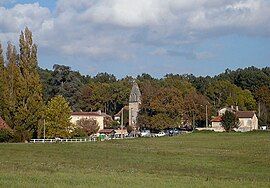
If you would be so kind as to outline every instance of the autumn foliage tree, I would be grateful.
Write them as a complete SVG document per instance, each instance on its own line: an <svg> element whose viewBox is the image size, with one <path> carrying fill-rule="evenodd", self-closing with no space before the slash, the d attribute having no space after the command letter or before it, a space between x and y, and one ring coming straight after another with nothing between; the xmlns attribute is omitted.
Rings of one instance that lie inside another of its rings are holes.
<svg viewBox="0 0 270 188"><path fill-rule="evenodd" d="M221 108L225 106L229 106L233 105L234 106L238 106L242 110L254 110L255 106L256 106L256 102L252 94L249 90L244 90L231 83L227 80L217 80L215 81L214 81L207 87L206 94L211 100L213 105L216 109Z"/></svg>
<svg viewBox="0 0 270 188"><path fill-rule="evenodd" d="M142 91L142 101L141 110L139 114L138 121L141 127L159 130L172 127L178 127L183 125L183 123L187 124L191 124L193 116L197 120L205 119L205 105L209 103L207 97L206 97L199 93L197 93L196 89L186 80L179 76L175 75L167 75L163 81L158 81L146 75L139 78L142 83L140 84Z"/></svg>
<svg viewBox="0 0 270 188"><path fill-rule="evenodd" d="M96 120L92 119L86 119L85 118L78 120L76 123L76 125L86 132L88 136L89 136L98 132L99 128L98 123Z"/></svg>
<svg viewBox="0 0 270 188"><path fill-rule="evenodd" d="M2 46L0 41L0 115L3 115L4 103L4 81L5 77L4 74L5 70L4 59Z"/></svg>
<svg viewBox="0 0 270 188"><path fill-rule="evenodd" d="M258 111L259 123L262 125L266 125L270 123L270 112L270 88L266 86L263 86L257 90L255 94L256 98L258 102Z"/></svg>
<svg viewBox="0 0 270 188"><path fill-rule="evenodd" d="M37 47L32 40L32 33L27 27L20 35L19 45L20 49L18 54L14 45L8 43L6 55L6 63L3 65L3 59L2 50L1 48L0 63L0 69L1 77L0 81L1 97L0 108L1 114L5 120L15 132L16 141L23 141L28 140L31 138L36 138L38 131L38 124L43 115L43 108L42 87L37 69L38 69L37 51Z"/></svg>
<svg viewBox="0 0 270 188"><path fill-rule="evenodd" d="M15 124L30 132L32 137L36 138L38 131L38 125L40 120L43 116L43 106L44 108L42 93L42 86L38 72L37 47L33 42L32 37L32 33L27 27L24 32L21 33L20 40L20 52L19 56L18 65L20 71L19 84L19 88L17 88L18 92L16 93L18 100L18 104L17 108L18 110L17 115L15 120Z"/></svg>
<svg viewBox="0 0 270 188"><path fill-rule="evenodd" d="M74 127L70 122L71 114L71 109L68 103L63 96L54 96L48 104L45 111L45 123L46 137L51 138L59 137L63 138L67 138L70 137Z"/></svg>

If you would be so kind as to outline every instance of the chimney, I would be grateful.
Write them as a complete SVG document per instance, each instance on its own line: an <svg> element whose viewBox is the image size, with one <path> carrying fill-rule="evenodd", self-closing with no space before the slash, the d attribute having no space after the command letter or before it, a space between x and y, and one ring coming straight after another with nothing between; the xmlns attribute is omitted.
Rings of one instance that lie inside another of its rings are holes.
<svg viewBox="0 0 270 188"><path fill-rule="evenodd" d="M239 107L237 105L236 107L236 111L239 111Z"/></svg>
<svg viewBox="0 0 270 188"><path fill-rule="evenodd" d="M97 112L100 116L102 112L101 111L101 110L98 110Z"/></svg>

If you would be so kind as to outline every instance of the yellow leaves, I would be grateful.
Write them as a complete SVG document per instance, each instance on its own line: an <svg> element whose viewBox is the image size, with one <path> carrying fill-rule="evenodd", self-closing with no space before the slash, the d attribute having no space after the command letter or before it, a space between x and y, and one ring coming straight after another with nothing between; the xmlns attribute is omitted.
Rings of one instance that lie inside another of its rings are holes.
<svg viewBox="0 0 270 188"><path fill-rule="evenodd" d="M71 125L70 121L71 113L71 109L68 104L64 97L58 95L58 96L55 97L51 99L51 100L48 104L46 109L45 114L47 136L51 138L58 137L62 137L64 138L69 136L70 134L70 129Z"/></svg>
<svg viewBox="0 0 270 188"><path fill-rule="evenodd" d="M167 87L165 88L161 87L151 101L150 103L150 107L154 109L155 111L160 112L167 112L173 114L177 114L181 113L183 106L183 99L182 92L177 88L171 88Z"/></svg>

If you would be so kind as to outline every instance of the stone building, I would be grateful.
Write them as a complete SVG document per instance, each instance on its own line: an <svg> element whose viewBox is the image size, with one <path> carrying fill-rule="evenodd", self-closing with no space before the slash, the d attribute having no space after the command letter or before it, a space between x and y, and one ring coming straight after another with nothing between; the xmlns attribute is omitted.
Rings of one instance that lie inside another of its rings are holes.
<svg viewBox="0 0 270 188"><path fill-rule="evenodd" d="M253 111L239 111L238 107L235 108L231 107L232 108L225 107L227 108L223 108L218 111L218 116L212 119L211 121L212 123L211 130L213 130L217 132L220 132L225 131L223 127L222 126L222 116L226 113L224 112L229 111L235 114L239 121L239 123L238 128L233 129L236 131L245 132L254 130L258 130L258 119L255 112Z"/></svg>
<svg viewBox="0 0 270 188"><path fill-rule="evenodd" d="M243 132L255 130L258 130L258 119L255 112L253 111L237 111L235 114L239 120L239 127L236 129L234 130L238 131Z"/></svg>
<svg viewBox="0 0 270 188"><path fill-rule="evenodd" d="M99 128L99 130L101 130L105 128L105 122L104 124L105 118L108 118L112 120L111 116L107 115L108 114L102 113L100 110L96 112L72 112L70 122L74 124L75 125L76 125L78 120L83 119L92 119L97 121Z"/></svg>
<svg viewBox="0 0 270 188"><path fill-rule="evenodd" d="M137 122L138 114L140 109L141 101L141 93L138 84L135 82L134 81L130 95L129 102L129 125L135 128L137 127Z"/></svg>

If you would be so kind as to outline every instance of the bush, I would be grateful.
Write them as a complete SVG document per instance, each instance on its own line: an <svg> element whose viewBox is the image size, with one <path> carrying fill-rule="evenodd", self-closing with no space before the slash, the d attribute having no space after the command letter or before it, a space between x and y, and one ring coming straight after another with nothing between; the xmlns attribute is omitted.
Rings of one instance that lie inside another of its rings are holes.
<svg viewBox="0 0 270 188"><path fill-rule="evenodd" d="M17 128L17 130L15 130L13 140L15 142L23 142L30 141L31 137L31 133L30 132L25 130L21 128Z"/></svg>
<svg viewBox="0 0 270 188"><path fill-rule="evenodd" d="M11 142L13 138L13 132L11 130L5 129L0 129L0 142Z"/></svg>
<svg viewBox="0 0 270 188"><path fill-rule="evenodd" d="M73 133L72 137L77 138L83 138L88 137L87 133L81 128L76 128L73 132Z"/></svg>
<svg viewBox="0 0 270 188"><path fill-rule="evenodd" d="M81 128L85 131L88 136L89 136L98 132L99 128L98 123L96 120L92 119L81 119L77 121L77 126Z"/></svg>
<svg viewBox="0 0 270 188"><path fill-rule="evenodd" d="M120 127L120 123L117 121L111 121L110 124L105 128L109 128L116 129Z"/></svg>

